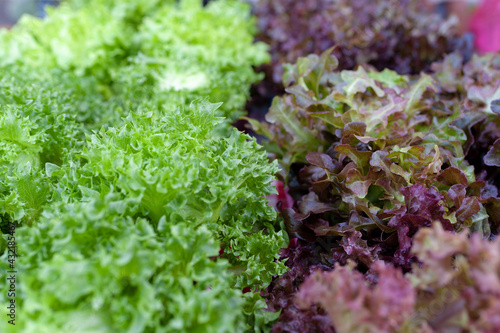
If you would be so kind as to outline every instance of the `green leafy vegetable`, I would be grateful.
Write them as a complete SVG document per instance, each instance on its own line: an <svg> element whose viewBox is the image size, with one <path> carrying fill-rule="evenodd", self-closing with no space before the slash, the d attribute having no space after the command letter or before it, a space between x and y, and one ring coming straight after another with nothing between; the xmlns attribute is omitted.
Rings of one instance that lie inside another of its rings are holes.
<svg viewBox="0 0 500 333"><path fill-rule="evenodd" d="M264 197L275 192L271 184L277 165L268 163L266 154L251 138L234 130L230 137L222 139L214 135L215 128L223 119L216 117L217 104L200 101L187 108L158 117L151 112L129 114L120 128L113 127L87 137L86 147L77 155L81 158L60 167L49 167L47 177L54 181L53 201L31 228L19 228L16 233L23 255L16 260L17 269L23 278L19 285L18 309L19 321L16 326L26 332L42 332L76 329L81 332L142 331L169 332L231 332L262 328L274 315L263 312L264 301L254 293L242 294L241 289L260 290L268 285L272 276L284 273L284 264L276 261L278 250L284 246L284 236L276 222L276 213ZM3 321L2 331L9 332L12 328ZM6 292L0 298L6 303ZM2 266L7 262L4 252ZM218 257L221 246L224 253Z"/></svg>
<svg viewBox="0 0 500 333"><path fill-rule="evenodd" d="M249 86L261 78L251 68L268 60L264 43L253 44L254 20L250 17L248 4L231 0L220 0L203 7L201 0L166 1L149 0L145 1L136 0L117 3L113 1L92 0L87 2L70 1L50 10L45 20L26 16L10 32L0 31L0 42L3 46L0 52L0 66L6 67L18 64L33 71L32 78L39 79L41 68L43 73L48 71L50 80L59 81L59 69L71 73L75 85L82 85L87 89L98 98L111 101L110 107L99 109L100 113L110 112L109 116L93 112L82 113L86 122L99 125L112 125L121 119L116 107L123 109L122 115L147 104L158 107L186 105L200 96L210 96L212 100L226 101L217 113L233 121L243 114L243 107L249 95Z"/></svg>
<svg viewBox="0 0 500 333"><path fill-rule="evenodd" d="M267 60L265 44L253 44L254 23L249 14L249 6L238 1L220 0L204 8L201 1L122 1L94 0L86 2L73 0L49 11L46 19L26 17L10 31L0 30L0 209L2 232L10 221L15 223L20 255L15 262L19 278L16 293L17 326L1 321L0 331L47 332L220 332L265 331L278 314L264 311L265 303L260 294L274 276L284 273L284 264L276 259L286 239L274 210L265 197L275 192L272 184L278 166L268 163L267 155L255 141L227 126L240 115L251 84L260 78L251 67ZM6 234L0 240L1 268L7 269ZM0 284L2 302L9 302L5 284ZM199 96L225 102L221 105L198 100Z"/></svg>

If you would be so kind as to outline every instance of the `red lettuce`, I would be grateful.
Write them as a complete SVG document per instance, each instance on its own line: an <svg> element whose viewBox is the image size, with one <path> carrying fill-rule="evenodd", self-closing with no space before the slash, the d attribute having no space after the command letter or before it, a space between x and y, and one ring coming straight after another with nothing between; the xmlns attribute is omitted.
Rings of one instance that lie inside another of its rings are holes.
<svg viewBox="0 0 500 333"><path fill-rule="evenodd" d="M329 255L326 251L320 247L309 244L299 241L297 245L292 243L289 249L283 250L282 255L282 259L287 258L285 265L290 268L288 271L274 280L264 293L268 306L268 310L274 312L282 310L279 321L272 328L272 333L291 332L317 332L334 333L331 320L326 313L315 308L301 309L294 303L294 298L299 286L304 282L305 278L315 271L328 270L330 269L329 265L326 265L321 262L321 257Z"/></svg>
<svg viewBox="0 0 500 333"><path fill-rule="evenodd" d="M438 222L441 228L452 233L470 230L485 238L495 239L500 225L500 199L498 195L497 165L498 147L494 143L500 130L496 105L496 70L500 56L475 57L465 67L459 54L451 54L442 63L433 65L433 73L414 76L402 75L390 70L378 71L370 66L361 66L356 70L338 70L339 61L329 49L320 56L314 55L299 59L295 65L288 67L284 77L286 95L275 98L264 123L252 121L253 129L270 140L263 143L273 159L277 159L281 167L279 175L294 202L279 206L289 237L299 239L299 248L289 248L283 258L291 258L306 249L322 249L312 251L311 264L290 260L287 265L293 270L300 266L301 276L309 274L314 266L321 265L321 270L332 270L336 262L342 265L352 261L358 272L375 276L374 265L380 260L391 267L401 268L403 273L410 273L419 258L411 249L418 231ZM293 314L301 313L290 300L296 292L296 288L280 289L275 287L294 281L293 277L286 275L275 279L269 288L268 305L274 309L284 309L276 327L282 327ZM287 302L277 302L276 290L281 296ZM295 320L310 322L305 315ZM314 316L323 314L314 310Z"/></svg>
<svg viewBox="0 0 500 333"><path fill-rule="evenodd" d="M319 54L336 44L334 53L339 59L341 69L351 69L360 64L370 64L380 69L389 68L403 74L414 73L429 69L431 63L441 59L446 54L458 49L467 54L472 46L459 36L455 19L444 20L437 14L431 12L417 0L305 0L301 1L287 0L258 0L255 8L260 32L258 39L269 44L272 57L272 64L266 71L275 83L280 83L283 72L283 64L296 62L298 58L311 54Z"/></svg>
<svg viewBox="0 0 500 333"><path fill-rule="evenodd" d="M416 300L416 296L410 281L404 277L400 270L387 266L382 261L377 261L372 268L371 273L377 275L378 283L370 286L364 275L354 270L355 263L351 262L346 266L336 265L334 271L323 273L317 272L306 280L301 286L297 296L298 304L307 309L312 304L317 304L327 312L333 322L336 332L340 333L371 332L398 332L412 314Z"/></svg>
<svg viewBox="0 0 500 333"><path fill-rule="evenodd" d="M415 235L412 251L419 259L419 265L415 265L412 273L403 275L401 271L380 261L375 262L366 275L354 270L355 265L352 261L346 266L335 265L334 270L327 272L316 272L301 285L296 299L297 305L304 309L314 309L327 312L332 321L332 325L338 333L375 332L498 332L500 328L500 250L500 238L492 242L483 239L476 233L470 237L467 231L457 234L444 231L441 224L437 223L431 228L424 228Z"/></svg>

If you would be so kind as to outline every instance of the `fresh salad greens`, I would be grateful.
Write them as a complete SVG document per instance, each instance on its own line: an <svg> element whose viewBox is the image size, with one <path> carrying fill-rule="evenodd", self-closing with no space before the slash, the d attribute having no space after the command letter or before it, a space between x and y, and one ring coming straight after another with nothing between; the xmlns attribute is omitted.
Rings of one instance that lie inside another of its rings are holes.
<svg viewBox="0 0 500 333"><path fill-rule="evenodd" d="M0 332L50 333L55 332L204 332L500 332L500 196L500 54L470 56L467 41L458 34L453 19L443 20L425 10L414 0L367 1L361 0L253 1L254 19L247 2L234 0L124 0L67 0L42 19L25 16L12 30L0 30L0 217L0 271L15 271L15 277L0 283L0 304L15 304L15 326L5 320L0 321ZM244 113L251 86L264 77L253 68L264 70L268 80L252 89L254 107L285 86L284 94L275 98L264 121L247 118L263 144L229 126ZM16 244L18 257L8 254Z"/></svg>
<svg viewBox="0 0 500 333"><path fill-rule="evenodd" d="M320 54L335 45L333 53L339 59L339 69L352 69L359 64L371 64L380 70L391 69L401 74L415 74L428 69L433 62L440 60L448 53L458 50L467 55L471 53L471 42L460 35L457 28L458 24L456 17L444 19L417 0L305 0L301 1L287 0L256 0L255 12L258 19L259 33L257 38L269 44L272 62L268 70L273 81L280 84L287 63L295 63L299 57L305 57L310 54Z"/></svg>
<svg viewBox="0 0 500 333"><path fill-rule="evenodd" d="M420 264L414 266L413 272L405 275L399 270L381 261L375 262L367 274L368 278L355 269L355 263L351 261L347 266L336 265L333 271L322 273L318 272L308 278L297 295L298 305L307 308L314 304L320 304L326 311L337 332L341 333L354 332L390 332L399 333L414 332L418 333L448 331L495 332L500 328L499 314L500 310L500 258L498 254L500 250L500 239L490 242L483 239L476 233L471 236L466 232L454 234L444 231L440 224L436 223L433 227L420 230L415 236L412 251L419 259Z"/></svg>
<svg viewBox="0 0 500 333"><path fill-rule="evenodd" d="M271 284L267 297L271 310L284 310L273 331L286 331L290 329L332 331L332 327L315 307L299 309L293 299L305 277L317 270L344 270L337 267L351 262L362 274L374 268L379 260L408 272L421 260L412 250L413 239L419 230L438 222L441 228L449 232L472 231L486 239L494 239L500 230L500 199L498 195L498 170L496 162L500 135L500 125L497 107L500 54L474 58L464 66L462 57L457 53L447 56L442 63L432 64L432 72L415 76L401 75L387 69L380 72L369 66L360 66L355 70L338 71L338 61L329 49L320 56L314 55L299 59L295 65L289 66L283 78L286 95L275 98L264 123L250 120L256 131L270 139L262 142L281 166L280 177L291 203L282 195L281 212L288 234L295 242L282 256L290 270ZM345 315L340 308L333 318L336 330L362 332L364 328L347 326L335 320ZM338 303L340 295L317 301L332 316L331 307ZM498 302L499 288L491 296L493 302ZM392 328L379 326L380 331L397 332ZM394 325L401 327L404 323L395 319ZM307 304L317 304L310 296ZM351 279L339 276L338 282Z"/></svg>
<svg viewBox="0 0 500 333"><path fill-rule="evenodd" d="M109 117L98 114L107 111L102 109L84 113L87 122L94 122L98 125L112 125L128 112L146 104L174 108L178 105L186 105L200 96L209 96L212 100L225 102L217 112L232 121L243 114L244 105L249 95L250 85L262 78L251 68L269 60L264 43L253 43L255 28L249 5L235 0L217 0L204 7L201 0L163 1L152 0L142 1L135 0L122 2L98 0L85 1L68 1L49 11L45 19L26 16L10 31L0 31L0 66L10 66L19 64L34 71L31 75L42 80L46 73L56 69L75 74L75 85L80 85L80 80L93 80L90 90L117 104L125 111ZM58 81L60 73L53 73L48 79Z"/></svg>
<svg viewBox="0 0 500 333"><path fill-rule="evenodd" d="M0 240L1 270L6 271L12 263L17 272L15 327L3 319L0 323L1 332L224 332L263 331L278 314L264 311L266 305L260 294L275 275L285 272L284 264L277 260L279 249L286 246L286 235L275 212L265 197L276 192L273 186L277 165L268 161L267 154L253 139L229 126L242 112L251 84L260 78L251 68L267 59L265 45L253 43L254 23L246 3L222 0L203 8L202 1L130 1L122 2L93 0L88 2L70 1L50 10L46 19L26 17L10 31L2 30L0 36L0 209L3 236ZM18 256L13 263L8 262L7 240L12 224L15 228ZM0 301L8 304L7 284L2 283Z"/></svg>
<svg viewBox="0 0 500 333"><path fill-rule="evenodd" d="M69 163L59 166L46 162L42 177L51 196L39 218L31 222L32 226L18 228L16 234L21 255L16 262L20 278L18 304L18 317L22 318L14 328L27 332L43 332L76 330L80 332L229 332L259 329L276 315L262 310L265 303L255 291L265 288L273 275L284 273L284 265L275 259L279 249L285 246L285 237L276 221L276 213L264 197L275 192L271 184L277 166L268 163L266 153L249 137L234 130L230 137L221 139L214 135L215 127L223 119L216 117L217 104L199 101L188 108L157 117L152 113L131 113L120 127L103 130L87 137L85 146ZM9 332L13 327L2 320L2 331ZM243 288L248 288L253 292L242 294ZM8 269L3 259L2 268ZM0 299L5 302L5 292Z"/></svg>

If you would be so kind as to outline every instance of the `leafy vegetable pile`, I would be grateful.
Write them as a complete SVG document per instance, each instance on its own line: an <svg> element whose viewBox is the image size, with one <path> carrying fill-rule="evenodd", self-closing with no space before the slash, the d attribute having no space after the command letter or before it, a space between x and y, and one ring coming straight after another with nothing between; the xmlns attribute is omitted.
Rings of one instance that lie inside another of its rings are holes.
<svg viewBox="0 0 500 333"><path fill-rule="evenodd" d="M266 70L275 83L280 83L283 72L283 64L296 62L298 58L313 54L320 54L336 44L335 54L339 60L339 69L351 69L360 64L370 64L381 70L387 68L395 70L400 74L416 73L429 68L432 62L439 60L448 53L460 48L464 53L470 52L470 46L458 33L454 19L444 20L424 7L419 1L411 0L306 0L302 1L284 0L258 0L255 11L258 18L259 32L258 38L271 46L272 66Z"/></svg>
<svg viewBox="0 0 500 333"><path fill-rule="evenodd" d="M0 53L0 65L9 66L20 64L33 70L32 79L47 80L47 72L55 69L56 73L49 75L51 80L58 81L61 70L75 74L74 84L80 85L82 78L86 78L85 90L95 91L112 103L110 109L119 114L103 115L102 107L96 106L97 110L84 110L81 115L88 122L94 122L100 125L111 125L119 121L121 115L115 110L118 106L126 112L148 105L153 106L170 105L171 110L182 104L189 105L190 101L201 96L209 96L216 101L225 101L217 113L232 121L241 115L251 84L259 80L260 76L253 71L252 65L260 65L268 59L265 45L261 43L253 44L254 21L249 14L249 5L236 1L215 1L204 8L199 0L167 1L152 0L144 1L132 0L118 3L110 0L77 1L72 0L49 12L48 17L42 20L32 17L24 17L10 32L2 31L0 37L3 47Z"/></svg>
<svg viewBox="0 0 500 333"><path fill-rule="evenodd" d="M120 2L95 0L88 2L70 1L51 11L45 20L27 17L11 31L1 31L0 80L0 212L2 218L2 231L7 232L9 221L15 224L19 255L14 262L19 278L16 291L17 321L15 327L2 319L0 332L49 332L231 332L264 329L278 314L263 311L265 303L258 292L268 286L272 276L285 272L284 264L276 260L280 248L286 246L286 238L273 209L265 198L276 191L272 185L277 168L255 140L229 127L229 122L240 114L251 84L260 77L251 68L267 58L263 44L253 44L253 25L247 5L234 1L218 1L203 8L201 1L134 1ZM6 236L1 239L1 271L9 270ZM1 303L8 303L6 284L2 283ZM223 105L209 103L205 98L223 101Z"/></svg>
<svg viewBox="0 0 500 333"><path fill-rule="evenodd" d="M298 303L306 308L313 304L319 304L325 309L338 332L435 332L450 331L497 332L500 326L500 259L498 255L500 248L500 239L490 242L483 240L477 232L470 237L465 231L456 235L446 232L438 222L431 228L421 229L414 238L413 253L419 258L421 265L415 267L412 273L403 276L399 270L380 261L375 262L368 274L368 284L362 274L352 268L356 265L352 262L345 266L336 265L334 271L314 274L302 286L298 296Z"/></svg>
<svg viewBox="0 0 500 333"><path fill-rule="evenodd" d="M68 0L42 20L26 16L12 31L0 30L0 230L0 270L8 271L12 263L18 273L16 289L16 326L0 320L0 332L262 332L500 332L500 80L500 54L470 56L467 41L458 35L452 19L444 21L420 8L416 0L392 1L256 1L256 20L250 14L250 5L240 1L158 0ZM229 126L242 115L252 86L265 76L253 71L271 58L263 88L285 86L285 94L274 99L264 122L247 118L259 135L266 152L254 139ZM6 232L15 224L19 256L9 261ZM1 285L0 304L10 303L6 284ZM257 21L261 30L254 44ZM270 58L262 41L270 45Z"/></svg>
<svg viewBox="0 0 500 333"><path fill-rule="evenodd" d="M435 245L432 251L438 260L449 260L448 274L453 275L451 256L465 248L447 249L447 239L455 237L442 231L472 230L476 233L473 248L474 253L490 246L479 237L494 239L500 228L500 199L498 195L498 147L500 135L500 117L497 109L500 55L475 56L465 67L459 54L451 54L442 63L433 65L433 73L416 76L404 76L390 70L379 71L367 66L361 66L355 71L337 71L338 62L329 49L320 56L312 55L301 59L285 73L286 95L275 99L264 123L252 122L257 131L269 138L265 145L282 166L280 175L293 202L282 201L282 212L289 237L297 238L283 254L291 270L275 280L268 289L268 301L272 310L284 309L273 331L333 331L331 324L317 308L299 309L294 299L297 289L304 300L301 305L319 304L328 312L338 332L361 332L364 321L381 331L400 332L406 324L412 332L415 327L403 319L426 304L425 288L458 288L458 303L475 296L462 294L470 287L455 286L451 278L435 287L428 278L443 276L433 271L440 263L427 260L420 249L429 246L422 233L417 237L419 229L438 223ZM498 330L500 323L493 317L484 319L486 323L475 323L475 313L483 311L476 308L465 309L462 304L443 304L450 317L460 318L465 310L470 318L461 327L477 325L483 331ZM391 310L369 310L363 314L353 304L388 304L392 297L408 306L397 305ZM496 304L500 301L500 285L496 282L481 296ZM500 280L497 266L482 262L483 273ZM366 279L374 284L374 276L380 275L377 286L362 293L358 282ZM317 270L331 270L336 266L333 272L315 276L299 287L305 276ZM438 329L438 318L432 312L423 320L434 329ZM407 298L382 291L385 283ZM412 273L403 278L397 269L387 267L379 261ZM379 322L393 311L395 321ZM412 269L417 263L433 266L427 269ZM471 288L482 288L479 278L470 284ZM422 281L411 284L404 279L413 280L415 275ZM449 323L439 323L447 327L455 325L451 318ZM463 232L456 242L466 242ZM352 291L344 284L352 280ZM496 313L495 306L486 313ZM349 268L338 268L350 262ZM411 242L416 236L421 243Z"/></svg>

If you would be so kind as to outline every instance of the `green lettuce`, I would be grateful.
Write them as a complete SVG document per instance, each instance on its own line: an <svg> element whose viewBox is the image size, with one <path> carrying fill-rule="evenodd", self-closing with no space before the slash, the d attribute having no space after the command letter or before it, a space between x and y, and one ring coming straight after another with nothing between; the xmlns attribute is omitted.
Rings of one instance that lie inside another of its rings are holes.
<svg viewBox="0 0 500 333"><path fill-rule="evenodd" d="M278 314L264 311L266 305L260 294L274 276L284 273L284 264L278 260L278 252L287 242L274 210L265 197L276 192L272 184L278 166L268 163L267 155L255 141L228 126L241 112L251 84L260 78L251 67L267 59L264 44L253 44L254 23L249 14L249 6L238 1L220 0L204 8L201 1L74 1L50 10L46 19L26 17L10 31L0 30L0 210L2 232L7 232L7 223L14 222L20 255L15 263L19 278L16 296L18 321L14 328L5 321L0 324L0 331L48 332L59 331L100 332L218 332L265 331ZM7 233L0 238L1 268L7 269ZM222 105L200 101L190 104L201 96L222 101ZM2 301L7 302L6 284L1 283Z"/></svg>
<svg viewBox="0 0 500 333"><path fill-rule="evenodd" d="M74 149L74 159L61 166L46 163L45 178L51 180L52 198L32 227L17 228L16 237L21 255L16 261L19 278L17 302L18 320L15 328L28 332L42 332L75 330L82 332L228 332L263 329L275 314L262 311L265 304L256 291L264 289L274 276L284 273L284 264L276 261L279 248L285 247L285 236L277 223L275 210L269 206L265 196L276 192L271 183L277 170L276 163L269 164L266 154L255 141L235 129L230 137L222 139L213 134L217 125L224 120L216 116L218 104L199 101L189 107L157 117L153 112L130 113L121 127L104 129L87 137L85 148ZM9 332L14 328L4 321L0 325L2 331ZM2 257L2 267L6 269L7 257L6 251ZM242 294L242 288L248 288L253 292ZM1 300L7 303L6 293L2 292Z"/></svg>
<svg viewBox="0 0 500 333"><path fill-rule="evenodd" d="M353 261L346 266L335 265L335 270L328 272L317 272L308 278L301 287L296 299L300 307L308 308L315 304L321 305L330 317L336 332L370 332L375 331L404 333L409 332L446 332L450 331L495 332L500 329L500 258L498 254L500 247L500 239L489 242L476 233L470 236L467 232L455 234L444 231L438 222L431 227L420 230L415 236L412 252L419 258L420 264L415 265L412 272L405 275L398 269L379 261L375 262L366 277L356 269Z"/></svg>
<svg viewBox="0 0 500 333"><path fill-rule="evenodd" d="M131 110L143 107L145 103L165 109L169 106L186 105L200 96L207 96L214 100L226 101L217 112L232 121L242 115L251 84L260 80L262 76L255 73L252 66L257 66L268 60L265 43L254 43L255 21L250 15L250 5L232 0L218 0L203 8L201 0L165 1L142 1L134 0L123 2L93 0L84 3L80 1L69 1L56 8L49 9L47 17L43 19L26 16L10 31L0 30L0 68L21 65L33 80L70 81L60 76L72 76L73 85L83 87L79 99L92 105L92 99L102 100L111 106L81 114L86 123L100 125L113 125Z"/></svg>
<svg viewBox="0 0 500 333"><path fill-rule="evenodd" d="M45 204L50 198L50 189L52 185L45 173L46 166L60 166L70 160L75 149L82 147L84 136L83 128L79 122L72 106L74 94L70 91L52 83L38 82L23 78L23 73L15 66L4 71L0 75L0 153L0 213L10 220L30 224L38 217Z"/></svg>
<svg viewBox="0 0 500 333"><path fill-rule="evenodd" d="M176 7L163 5L144 19L135 36L138 48L137 52L129 57L127 66L117 68L113 73L113 81L119 91L132 100L140 93L153 103L172 105L184 104L199 96L210 96L213 101L224 101L219 112L233 120L244 113L243 108L248 97L250 84L258 81L263 77L254 72L252 65L258 65L268 61L267 47L262 43L252 44L255 32L254 19L250 17L248 4L236 1L214 1L205 7L201 7L201 1L183 0Z"/></svg>

